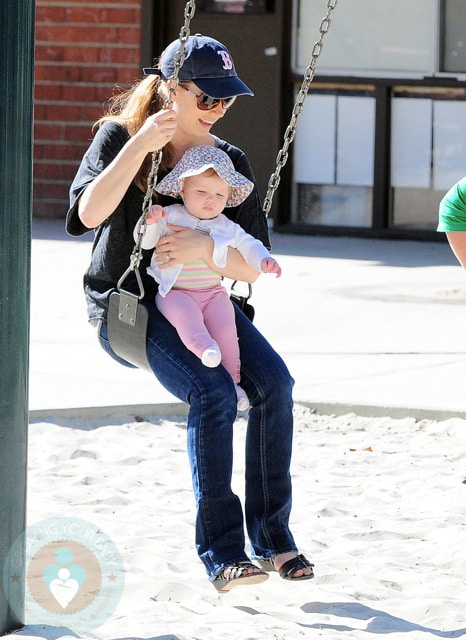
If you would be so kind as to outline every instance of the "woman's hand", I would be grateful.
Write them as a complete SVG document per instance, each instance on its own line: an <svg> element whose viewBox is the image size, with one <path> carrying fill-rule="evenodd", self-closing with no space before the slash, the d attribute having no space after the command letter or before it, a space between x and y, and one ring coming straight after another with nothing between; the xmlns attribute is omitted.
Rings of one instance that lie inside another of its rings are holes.
<svg viewBox="0 0 466 640"><path fill-rule="evenodd" d="M212 258L214 246L214 242L210 236L188 228L167 224L172 233L162 238L156 246L157 261L161 269L201 259L205 261L209 267L221 275L231 279L252 283L256 281L260 274L246 262L239 251L230 247L228 249L227 264L225 268L220 268L214 263Z"/></svg>
<svg viewBox="0 0 466 640"><path fill-rule="evenodd" d="M145 153L150 153L163 147L172 139L175 133L177 124L176 119L176 112L172 109L163 109L147 118L145 122L132 139L133 144L143 149Z"/></svg>
<svg viewBox="0 0 466 640"><path fill-rule="evenodd" d="M176 114L172 109L162 110L148 118L137 133L126 143L112 162L93 181L84 191L79 202L79 216L84 225L89 228L94 228L98 226L111 215L121 201L147 154L163 147L172 139L176 129Z"/></svg>
<svg viewBox="0 0 466 640"><path fill-rule="evenodd" d="M191 229L170 224L166 225L173 233L161 238L156 247L157 260L161 269L188 262L200 259L205 260L208 264L212 261L213 245L213 241L211 237Z"/></svg>

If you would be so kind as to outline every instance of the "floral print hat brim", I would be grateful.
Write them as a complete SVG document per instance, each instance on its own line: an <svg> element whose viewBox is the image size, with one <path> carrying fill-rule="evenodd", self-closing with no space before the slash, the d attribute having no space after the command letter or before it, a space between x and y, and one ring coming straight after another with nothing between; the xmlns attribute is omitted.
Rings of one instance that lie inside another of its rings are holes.
<svg viewBox="0 0 466 640"><path fill-rule="evenodd" d="M241 204L249 195L254 187L253 183L240 173L236 171L230 157L222 150L214 146L205 145L190 148L184 154L180 160L170 172L156 185L155 190L159 193L178 198L183 188L183 182L185 178L201 174L210 168L214 169L220 178L231 187L231 192L225 206L232 207Z"/></svg>

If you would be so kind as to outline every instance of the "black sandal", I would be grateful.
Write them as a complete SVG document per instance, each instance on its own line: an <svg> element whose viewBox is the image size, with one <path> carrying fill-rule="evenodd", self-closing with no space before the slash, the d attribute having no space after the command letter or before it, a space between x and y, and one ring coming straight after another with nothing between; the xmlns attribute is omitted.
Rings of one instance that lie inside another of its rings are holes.
<svg viewBox="0 0 466 640"><path fill-rule="evenodd" d="M233 588L240 585L257 584L267 580L269 576L265 571L261 571L258 573L244 573L246 569L253 569L257 571L260 568L249 562L242 562L237 564L226 567L214 578L213 583L214 587L220 592L228 592Z"/></svg>
<svg viewBox="0 0 466 640"><path fill-rule="evenodd" d="M314 579L314 575L313 570L314 564L310 563L302 553L284 563L280 568L278 572L281 578L293 581ZM278 571L275 567L273 559L269 557L269 559L258 560L258 562L263 569L267 571ZM301 576L295 577L296 571L305 569L310 567L312 572L308 575L305 574Z"/></svg>

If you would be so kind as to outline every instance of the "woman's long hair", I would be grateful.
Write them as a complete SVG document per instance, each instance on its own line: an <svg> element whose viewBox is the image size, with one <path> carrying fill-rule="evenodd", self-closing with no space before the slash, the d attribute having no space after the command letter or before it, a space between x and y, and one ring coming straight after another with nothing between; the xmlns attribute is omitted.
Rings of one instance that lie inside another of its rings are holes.
<svg viewBox="0 0 466 640"><path fill-rule="evenodd" d="M134 136L149 116L161 110L163 106L165 98L160 92L160 85L161 81L158 75L152 74L141 80L128 90L119 92L109 99L106 113L94 124L94 128L102 126L106 122L110 121L117 122L126 128L130 136ZM134 181L138 187L145 191L147 187L147 180L151 166L152 154L148 154L143 162L136 175ZM169 145L163 148L161 169L167 167L170 153Z"/></svg>

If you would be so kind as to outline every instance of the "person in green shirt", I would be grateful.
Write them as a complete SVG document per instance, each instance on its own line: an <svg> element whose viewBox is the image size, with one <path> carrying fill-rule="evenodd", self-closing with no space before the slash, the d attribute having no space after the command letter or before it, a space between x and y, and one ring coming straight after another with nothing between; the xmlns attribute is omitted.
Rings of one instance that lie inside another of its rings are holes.
<svg viewBox="0 0 466 640"><path fill-rule="evenodd" d="M437 231L446 233L447 238L451 248L456 257L462 266L466 269L466 175L452 186L441 200L439 207L439 221Z"/></svg>

